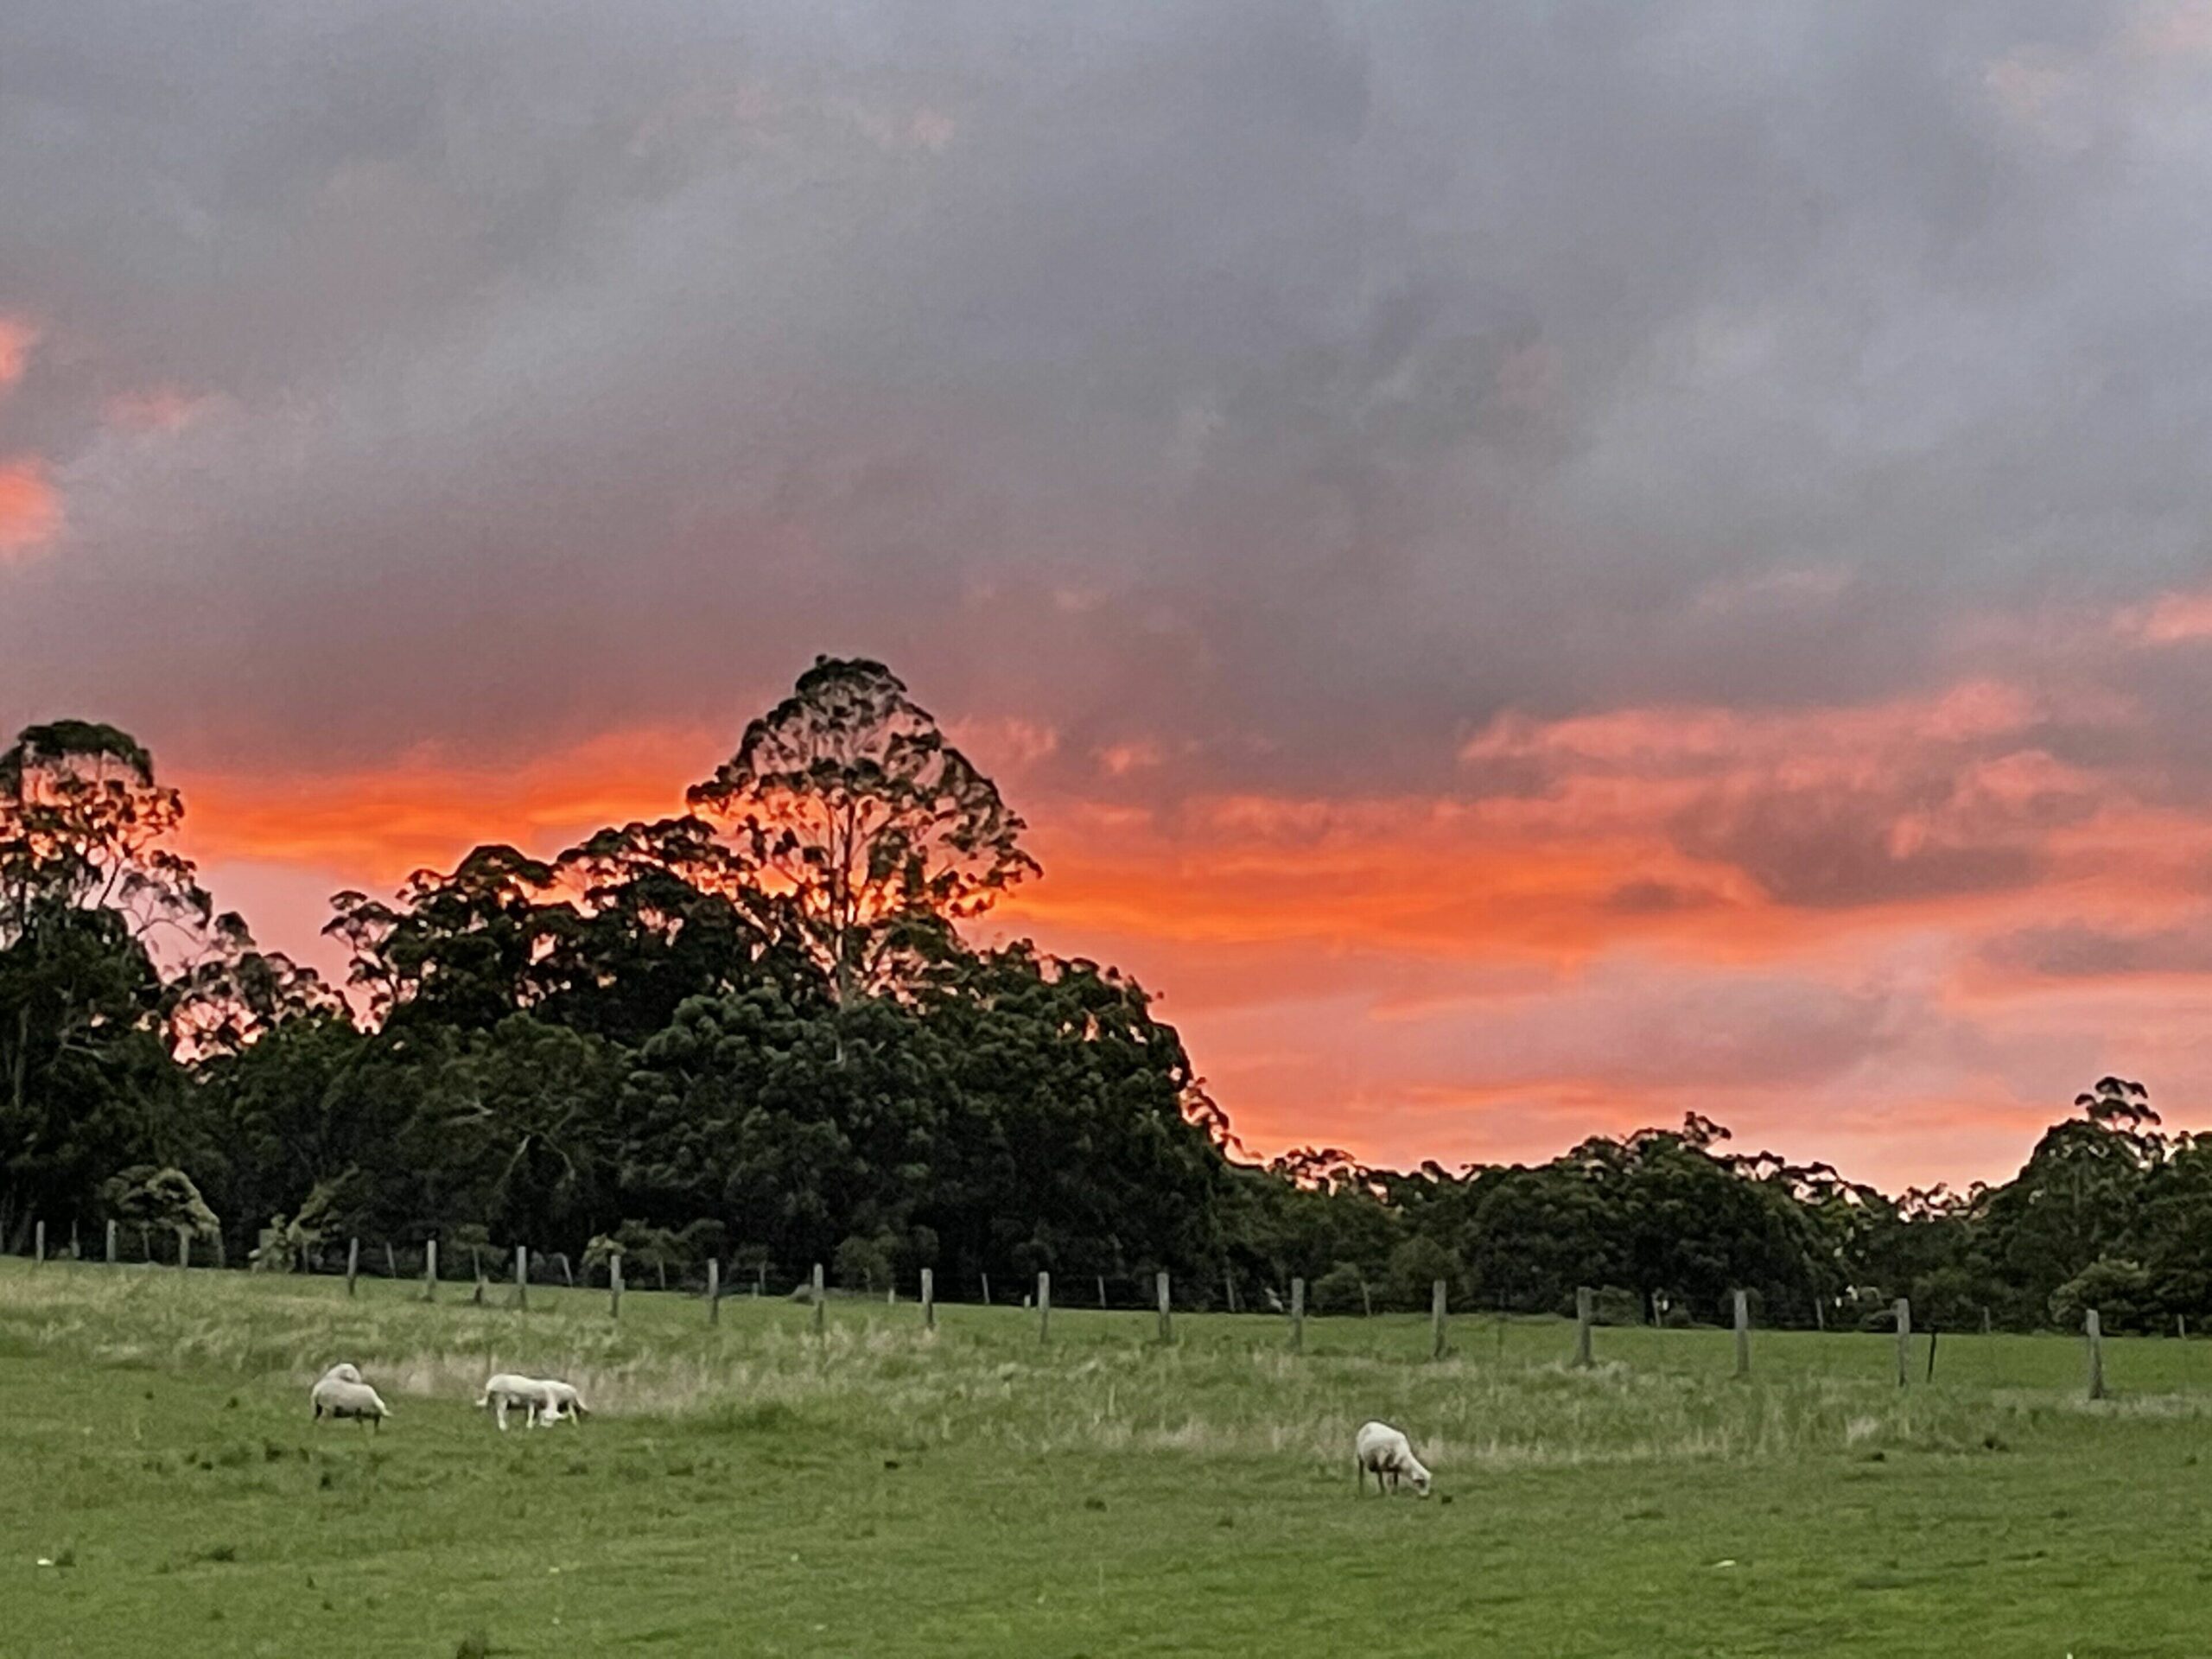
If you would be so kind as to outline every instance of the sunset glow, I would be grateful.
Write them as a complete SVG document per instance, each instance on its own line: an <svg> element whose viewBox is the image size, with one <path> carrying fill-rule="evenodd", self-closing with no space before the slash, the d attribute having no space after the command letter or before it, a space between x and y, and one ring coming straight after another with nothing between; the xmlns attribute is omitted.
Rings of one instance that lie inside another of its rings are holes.
<svg viewBox="0 0 2212 1659"><path fill-rule="evenodd" d="M52 106L9 147L35 257L0 264L0 715L112 720L145 741L186 796L188 849L263 940L343 977L322 925L338 889L383 891L491 841L550 855L601 825L671 814L819 651L886 661L1025 817L1044 872L970 930L1121 965L1156 993L1249 1148L1325 1142L1395 1164L1540 1158L1588 1134L1707 1113L1738 1135L1890 1185L2005 1176L2076 1090L2109 1071L2145 1080L2171 1128L2212 1128L2212 493L2200 217L2212 58L2204 8L2118 3L2037 32L2025 18L1684 8L1582 29L1556 17L1260 8L1231 29L1152 9L1100 9L1062 41L968 23L577 15L550 31L512 7L441 25L435 52L364 26L340 49L272 22L219 41L179 14L106 55L28 37L17 54ZM297 89L247 118L241 82Z"/></svg>

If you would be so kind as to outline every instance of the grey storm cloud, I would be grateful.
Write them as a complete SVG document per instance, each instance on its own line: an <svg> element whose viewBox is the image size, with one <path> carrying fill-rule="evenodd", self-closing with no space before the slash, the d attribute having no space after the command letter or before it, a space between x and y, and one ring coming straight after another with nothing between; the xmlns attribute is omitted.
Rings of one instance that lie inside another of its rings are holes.
<svg viewBox="0 0 2212 1659"><path fill-rule="evenodd" d="M819 649L883 655L942 709L1037 719L1064 734L1044 774L1135 734L1179 739L1122 787L1464 788L1455 743L1504 708L1553 715L1644 700L1801 707L1934 683L1956 668L1963 620L2063 601L2120 606L2202 572L2212 488L2212 289L2202 282L2206 68L2152 8L2112 5L1173 5L89 3L0 13L0 308L40 330L24 378L0 404L0 451L49 461L67 527L41 557L0 566L0 708L112 715L196 766L370 762L427 741L493 760L618 725L739 721ZM2175 707L2202 698L2202 661L2146 684ZM1879 879L1847 863L1809 875L1817 903ZM1965 854L1919 873L1936 889L1994 879ZM1745 832L1817 838L1821 823L1769 818Z"/></svg>

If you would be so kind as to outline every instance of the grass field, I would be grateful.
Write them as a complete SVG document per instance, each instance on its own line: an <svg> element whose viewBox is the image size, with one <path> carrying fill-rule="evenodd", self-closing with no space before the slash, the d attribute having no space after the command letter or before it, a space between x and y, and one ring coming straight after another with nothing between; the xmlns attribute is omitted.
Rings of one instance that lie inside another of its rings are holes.
<svg viewBox="0 0 2212 1659"><path fill-rule="evenodd" d="M1294 1358L1279 1318L1179 1315L1174 1347L1156 1346L1150 1315L1055 1310L1048 1347L1022 1311L944 1307L931 1338L912 1306L836 1302L823 1340L801 1306L733 1300L711 1331L696 1299L632 1293L613 1328L601 1294L533 1290L527 1314L367 1280L352 1303L338 1281L0 1261L0 1656L787 1654L918 1655L1300 1654L2200 1656L2212 1651L2212 1579L2202 1497L2212 1454L2212 1346L2162 1339L2108 1342L2109 1402L2083 1401L2082 1344L2061 1338L1944 1337L1935 1384L1897 1389L1889 1337L1760 1333L1752 1381L1736 1382L1727 1332L1599 1331L1596 1370L1570 1370L1571 1327L1549 1321L1455 1320L1453 1357L1432 1362L1422 1319L1313 1319ZM485 1374L504 1366L576 1380L597 1414L581 1425L499 1435L470 1404ZM1438 1477L1433 1500L1357 1498L1348 1444L1369 1415L1403 1425ZM382 1433L308 1421L307 1385L338 1358L359 1363L395 1410Z"/></svg>

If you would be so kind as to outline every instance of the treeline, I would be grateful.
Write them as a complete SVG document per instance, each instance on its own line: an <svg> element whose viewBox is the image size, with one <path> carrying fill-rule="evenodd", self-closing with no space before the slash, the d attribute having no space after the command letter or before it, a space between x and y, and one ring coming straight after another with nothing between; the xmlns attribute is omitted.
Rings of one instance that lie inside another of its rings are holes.
<svg viewBox="0 0 2212 1659"><path fill-rule="evenodd" d="M532 1247L587 1259L617 1246L647 1262L796 1268L819 1260L855 1287L1054 1273L1130 1281L1166 1268L1197 1295L1257 1306L1302 1276L1319 1311L1423 1305L1440 1278L1459 1305L1556 1310L1592 1283L1612 1319L1709 1319L1743 1287L1771 1325L1846 1320L1909 1294L1922 1321L2040 1325L2094 1302L2111 1328L2212 1317L2212 1142L2164 1135L2139 1087L2105 1079L2004 1187L1885 1196L1827 1167L1728 1151L1726 1131L1708 1121L1585 1142L1546 1165L1373 1169L1326 1148L1252 1163L1141 987L1109 966L965 943L957 926L1038 871L1020 817L882 664L821 658L690 795L683 816L605 829L550 860L484 845L447 872L419 871L391 899L339 893L327 931L347 949L349 995L254 941L241 918L219 913L174 842L184 804L130 735L86 721L30 727L0 759L0 1243L20 1251L36 1217L57 1237L110 1220L189 1230L233 1261L283 1270L332 1238Z"/></svg>

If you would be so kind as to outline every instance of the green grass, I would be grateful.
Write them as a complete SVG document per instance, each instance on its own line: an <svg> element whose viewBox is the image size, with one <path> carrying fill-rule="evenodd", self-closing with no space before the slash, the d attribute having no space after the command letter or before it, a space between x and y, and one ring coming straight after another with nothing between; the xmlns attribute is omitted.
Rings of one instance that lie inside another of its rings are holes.
<svg viewBox="0 0 2212 1659"><path fill-rule="evenodd" d="M1727 1332L1599 1331L1595 1370L1569 1370L1570 1328L1550 1321L1454 1322L1455 1356L1433 1363L1422 1319L1313 1319L1294 1359L1278 1318L1178 1315L1175 1347L1155 1346L1150 1315L1055 1310L1048 1348L1024 1312L947 1306L927 1338L912 1306L838 1302L820 1342L803 1306L735 1299L710 1331L696 1300L632 1292L615 1329L600 1294L533 1291L527 1315L365 1280L353 1303L335 1281L4 1262L0 1274L0 1656L204 1655L974 1654L1899 1655L2199 1656L2209 1650L2202 1493L2212 1461L2212 1347L2153 1339L2107 1343L2112 1402L2084 1402L2081 1344L2057 1338L1942 1338L1936 1384L1898 1390L1889 1337L1760 1333L1753 1381L1735 1382ZM582 1425L501 1436L469 1405L484 1375L502 1367L569 1376L597 1413ZM1348 1442L1368 1415L1404 1425L1438 1475L1432 1502L1355 1498ZM337 1358L355 1360L395 1409L383 1432L308 1421L307 1385Z"/></svg>

